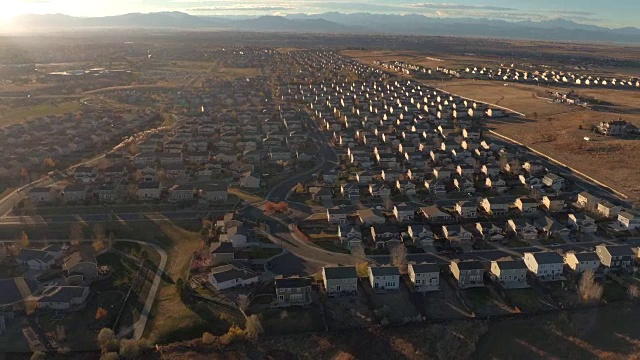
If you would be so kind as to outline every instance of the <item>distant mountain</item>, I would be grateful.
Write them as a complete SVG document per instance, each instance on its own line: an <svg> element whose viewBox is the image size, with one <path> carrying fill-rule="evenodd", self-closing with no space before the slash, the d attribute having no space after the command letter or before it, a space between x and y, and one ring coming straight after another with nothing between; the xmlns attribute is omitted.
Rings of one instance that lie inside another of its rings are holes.
<svg viewBox="0 0 640 360"><path fill-rule="evenodd" d="M80 18L57 14L53 15L27 15L16 18L12 28L39 31L55 29L102 28L166 28L189 29L229 29L255 31L329 33L360 33L450 36L496 37L501 38L551 40L556 41L584 41L640 43L640 29L633 27L613 29L592 25L582 24L561 18L537 22L533 21L510 22L503 20L480 18L434 18L416 14L401 15L360 13L346 14L335 12L329 12L321 14L292 14L284 16L262 16L258 17L238 16L229 17L215 16L195 16L180 12L160 12L147 14L135 13L105 17Z"/></svg>

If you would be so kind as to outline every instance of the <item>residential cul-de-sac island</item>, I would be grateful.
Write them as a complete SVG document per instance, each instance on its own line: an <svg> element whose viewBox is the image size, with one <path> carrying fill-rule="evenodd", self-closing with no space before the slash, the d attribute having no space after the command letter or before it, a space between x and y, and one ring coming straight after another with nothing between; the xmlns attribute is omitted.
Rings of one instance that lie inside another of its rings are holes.
<svg viewBox="0 0 640 360"><path fill-rule="evenodd" d="M193 78L201 85L159 92L115 90L117 98L162 97L164 111L171 109L171 118L154 109L138 120L135 136L112 149L102 145L113 139L93 139L86 144L96 158L89 162L73 161L78 148L65 149L67 163L24 185L26 179L2 200L0 260L7 275L0 283L1 330L33 350L95 349L97 331L111 327L119 337L147 338L158 344L187 339L189 329L225 333L232 323L244 328L251 315L259 315L265 332L273 334L335 330L474 318L506 317L528 312L546 312L606 301L585 296L578 279L587 272L604 285L604 299L615 302L633 291L640 214L626 201L552 161L486 130L484 121L495 118L518 119L518 115L489 104L469 100L364 64L329 50L290 50L244 47L220 50L207 54L223 65L249 63L238 76ZM63 115L56 121L47 118L28 121L22 127L38 129L43 137L49 132L76 136L90 120ZM83 315L91 320L77 330L70 323ZM5 127L0 135L6 139L19 129ZM285 321L283 311L301 321ZM70 339L81 330L91 335Z"/></svg>

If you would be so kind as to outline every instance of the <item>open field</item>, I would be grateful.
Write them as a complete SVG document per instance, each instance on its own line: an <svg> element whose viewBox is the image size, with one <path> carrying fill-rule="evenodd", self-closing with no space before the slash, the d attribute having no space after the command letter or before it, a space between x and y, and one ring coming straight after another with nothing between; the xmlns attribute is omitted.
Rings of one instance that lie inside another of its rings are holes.
<svg viewBox="0 0 640 360"><path fill-rule="evenodd" d="M22 122L28 119L53 115L59 115L67 113L74 113L80 110L81 106L81 103L77 101L47 101L37 105L8 108L0 107L0 126L4 126Z"/></svg>

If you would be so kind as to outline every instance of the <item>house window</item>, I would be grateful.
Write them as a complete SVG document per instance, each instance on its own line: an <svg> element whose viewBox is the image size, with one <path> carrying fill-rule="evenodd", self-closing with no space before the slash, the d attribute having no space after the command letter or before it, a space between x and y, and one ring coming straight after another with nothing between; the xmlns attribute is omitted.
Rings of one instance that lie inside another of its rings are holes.
<svg viewBox="0 0 640 360"><path fill-rule="evenodd" d="M336 286L336 291L339 291L337 292L341 291L341 286L339 285Z"/></svg>
<svg viewBox="0 0 640 360"><path fill-rule="evenodd" d="M284 301L284 295L279 295L278 298L279 301Z"/></svg>

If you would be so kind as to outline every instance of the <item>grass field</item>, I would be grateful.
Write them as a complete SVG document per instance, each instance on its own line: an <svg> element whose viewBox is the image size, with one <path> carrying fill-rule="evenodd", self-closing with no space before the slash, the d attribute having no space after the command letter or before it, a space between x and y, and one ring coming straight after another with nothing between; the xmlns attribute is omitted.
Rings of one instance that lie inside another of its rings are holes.
<svg viewBox="0 0 640 360"><path fill-rule="evenodd" d="M195 312L183 304L176 290L175 282L180 278L187 279L192 253L201 247L198 233L186 230L168 221L156 222L157 229L151 231L159 231L169 242L166 247L168 258L164 276L156 298L150 317L151 320L144 335L153 341L164 340L175 340L183 335L191 335L188 329L192 327L202 328L204 320Z"/></svg>
<svg viewBox="0 0 640 360"><path fill-rule="evenodd" d="M4 126L22 122L29 119L34 118L51 115L58 115L68 113L74 113L81 109L81 104L77 101L48 101L37 105L31 106L15 107L7 109L8 108L0 108L0 126Z"/></svg>

